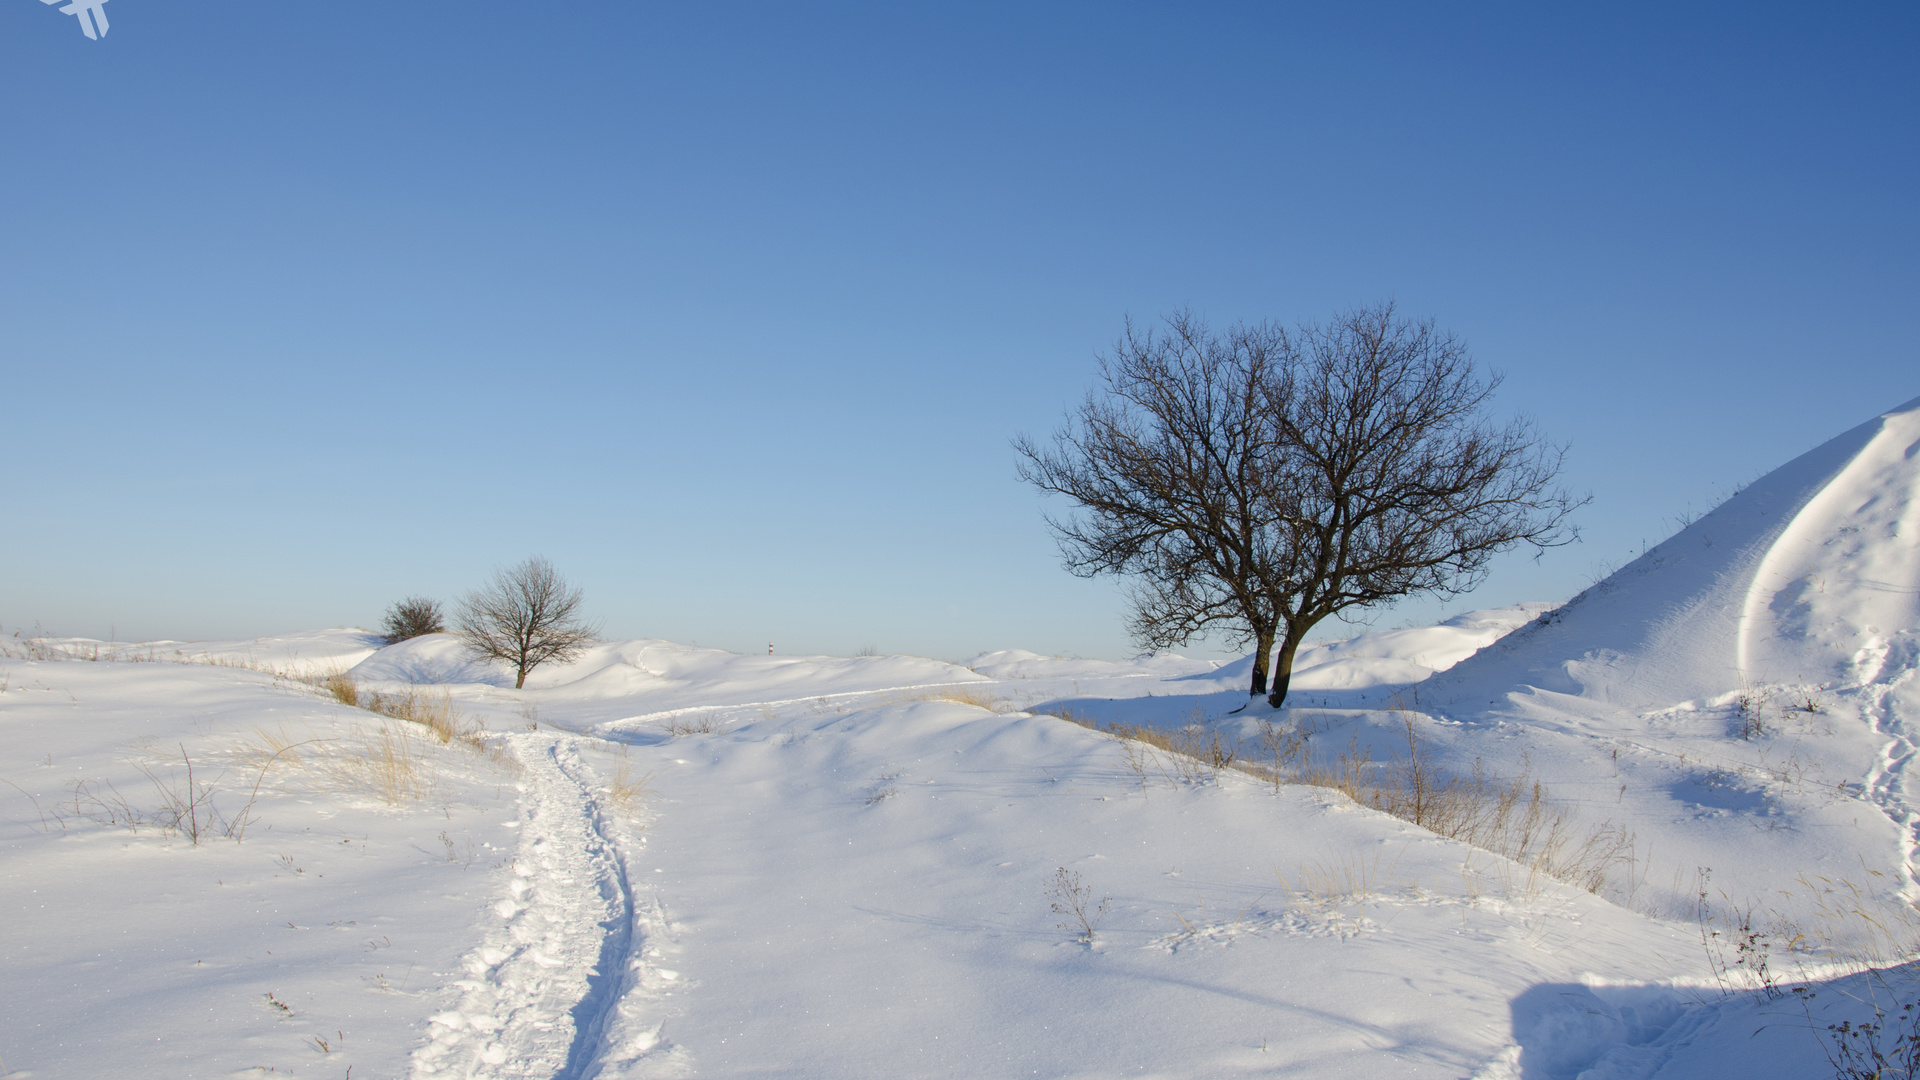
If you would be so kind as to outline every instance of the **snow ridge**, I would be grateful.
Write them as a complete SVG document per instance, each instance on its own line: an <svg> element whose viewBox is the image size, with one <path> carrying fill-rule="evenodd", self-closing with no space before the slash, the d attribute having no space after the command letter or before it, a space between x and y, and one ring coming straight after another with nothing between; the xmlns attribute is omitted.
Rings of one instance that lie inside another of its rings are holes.
<svg viewBox="0 0 1920 1080"><path fill-rule="evenodd" d="M1915 625L1920 609L1920 564L1914 557L1920 537L1920 398L1825 442L1771 472L1555 611L1508 635L1432 682L1429 699L1478 710L1522 686L1645 710L1717 695L1750 683L1831 683L1843 679L1848 662L1869 636Z"/></svg>

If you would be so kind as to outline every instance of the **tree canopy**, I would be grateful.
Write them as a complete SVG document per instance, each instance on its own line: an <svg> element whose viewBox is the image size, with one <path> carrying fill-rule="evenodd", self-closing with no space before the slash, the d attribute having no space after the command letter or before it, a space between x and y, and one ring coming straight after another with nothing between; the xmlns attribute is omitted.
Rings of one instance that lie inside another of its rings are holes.
<svg viewBox="0 0 1920 1080"><path fill-rule="evenodd" d="M1284 702L1297 649L1309 630L1328 616L1417 594L1457 595L1479 585L1493 555L1523 543L1546 548L1574 538L1567 516L1582 503L1556 484L1564 454L1521 418L1497 426L1485 418L1500 377L1480 374L1462 342L1426 321L1406 320L1390 304L1348 312L1323 325L1238 324L1218 335L1191 313L1176 313L1161 330L1127 328L1111 354L1099 358L1100 382L1048 444L1016 438L1023 480L1074 502L1071 513L1048 518L1070 571L1083 576L1115 574L1132 578L1131 634L1145 646L1164 649L1213 631L1256 648L1249 693Z"/></svg>

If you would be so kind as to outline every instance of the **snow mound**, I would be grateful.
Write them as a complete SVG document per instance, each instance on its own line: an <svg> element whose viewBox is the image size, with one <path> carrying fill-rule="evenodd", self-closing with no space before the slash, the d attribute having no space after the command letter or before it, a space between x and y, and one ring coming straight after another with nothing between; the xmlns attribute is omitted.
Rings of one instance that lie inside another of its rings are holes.
<svg viewBox="0 0 1920 1080"><path fill-rule="evenodd" d="M653 639L595 643L569 663L546 662L529 673L524 690L512 694L515 674L507 664L476 661L466 656L456 635L440 634L411 639L373 652L349 671L354 680L367 689L401 691L423 684L445 687L458 699L470 703L536 705L545 715L560 707L584 730L598 724L629 722L691 711L721 711L783 704L800 700L854 698L963 683L984 683L989 680L959 665L915 656L834 657L750 655Z"/></svg>
<svg viewBox="0 0 1920 1080"><path fill-rule="evenodd" d="M1612 575L1461 665L1433 687L1438 694L1466 704L1525 686L1638 709L1709 697L1764 683L1845 687L1884 681L1914 666L1920 605L1920 398L1832 439L1778 468Z"/></svg>
<svg viewBox="0 0 1920 1080"><path fill-rule="evenodd" d="M191 663L247 669L304 678L348 669L374 654L384 642L380 635L360 628L338 628L291 633L250 639L206 641L155 640L135 643L115 642L79 637L32 639L35 647L58 659Z"/></svg>
<svg viewBox="0 0 1920 1080"><path fill-rule="evenodd" d="M1291 686L1295 690L1328 691L1357 690L1417 683L1449 668L1557 605L1548 603L1526 603L1512 606L1469 611L1432 626L1369 632L1347 639L1311 642L1297 653ZM1116 697L1130 694L1113 680L1165 680L1165 689L1181 693L1246 692L1253 660L1251 654L1225 664L1168 654L1148 654L1122 661L1051 657L1012 648L985 653L965 661L966 669L996 680L1073 679Z"/></svg>
<svg viewBox="0 0 1920 1080"><path fill-rule="evenodd" d="M992 678L1125 678L1209 675L1222 667L1218 662L1192 659L1172 654L1146 654L1127 661L1115 661L1045 656L1025 650L1011 649L986 652L965 661L965 666L978 674Z"/></svg>
<svg viewBox="0 0 1920 1080"><path fill-rule="evenodd" d="M1548 603L1529 603L1462 613L1434 626L1368 632L1348 639L1303 644L1296 657L1289 690L1326 691L1356 690L1417 683L1451 667L1556 606ZM1188 678L1218 680L1222 689L1245 689L1249 682L1252 660L1251 654L1211 672Z"/></svg>

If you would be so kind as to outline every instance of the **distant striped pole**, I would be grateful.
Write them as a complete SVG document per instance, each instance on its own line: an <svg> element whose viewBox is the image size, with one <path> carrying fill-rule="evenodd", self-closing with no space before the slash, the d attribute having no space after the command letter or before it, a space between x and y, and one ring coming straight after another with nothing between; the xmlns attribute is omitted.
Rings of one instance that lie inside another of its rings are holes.
<svg viewBox="0 0 1920 1080"><path fill-rule="evenodd" d="M770 641L768 648L768 654L773 656L774 650L774 644Z"/></svg>

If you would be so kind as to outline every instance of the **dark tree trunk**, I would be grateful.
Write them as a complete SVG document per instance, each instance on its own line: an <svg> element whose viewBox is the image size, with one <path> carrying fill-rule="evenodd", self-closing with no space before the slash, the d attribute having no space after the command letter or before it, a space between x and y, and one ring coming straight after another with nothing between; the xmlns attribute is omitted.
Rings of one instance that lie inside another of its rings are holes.
<svg viewBox="0 0 1920 1080"><path fill-rule="evenodd" d="M1258 697L1267 693L1269 665L1273 650L1274 640L1274 633L1272 629L1263 629L1256 632L1256 649L1253 656L1250 697Z"/></svg>
<svg viewBox="0 0 1920 1080"><path fill-rule="evenodd" d="M523 666L517 669L516 690L523 688L527 672L526 668Z"/></svg>
<svg viewBox="0 0 1920 1080"><path fill-rule="evenodd" d="M1283 639L1273 673L1269 703L1274 709L1282 706L1288 694L1292 667L1300 643L1293 631L1289 630Z"/></svg>

